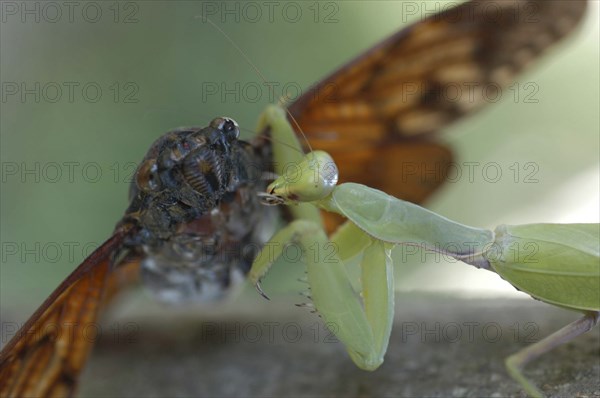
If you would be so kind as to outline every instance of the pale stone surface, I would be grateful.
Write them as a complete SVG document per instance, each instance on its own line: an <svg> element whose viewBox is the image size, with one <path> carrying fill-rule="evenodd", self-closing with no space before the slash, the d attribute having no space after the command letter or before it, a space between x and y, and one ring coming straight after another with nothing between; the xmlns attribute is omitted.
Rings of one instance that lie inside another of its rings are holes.
<svg viewBox="0 0 600 398"><path fill-rule="evenodd" d="M452 296L410 295L400 294L397 301L396 322L385 363L377 371L370 373L356 368L340 344L331 342L318 317L279 299L269 302L252 298L237 301L225 309L177 311L153 307L142 314L113 316L108 320L82 380L80 395L85 397L240 396L428 396L525 396L522 390L506 373L503 361L506 356L575 319L579 314L558 309L533 300L489 299L457 299ZM527 373L545 393L554 396L600 397L600 327L591 332L554 351L527 367ZM117 324L121 329L118 340L113 333Z"/></svg>

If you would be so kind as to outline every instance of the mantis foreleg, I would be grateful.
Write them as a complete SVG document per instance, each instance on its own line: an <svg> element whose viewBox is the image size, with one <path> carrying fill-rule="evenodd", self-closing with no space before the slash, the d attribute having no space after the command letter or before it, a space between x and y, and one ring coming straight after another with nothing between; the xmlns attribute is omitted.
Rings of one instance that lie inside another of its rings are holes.
<svg viewBox="0 0 600 398"><path fill-rule="evenodd" d="M397 244L414 246L444 254L469 264L495 272L518 289L538 299L562 307L587 313L584 317L507 359L506 364L510 373L532 395L541 397L541 392L523 376L522 369L529 361L591 329L598 321L600 306L600 275L598 242L600 233L599 224L533 224L516 226L502 225L493 231L462 225L414 204L400 200L380 191L359 184L347 183L338 185L338 169L330 155L322 151L315 151L308 154L298 163L292 173L282 168L276 171L280 176L268 186L265 194L266 204L288 205L295 217L317 218L314 210L319 208L342 215L349 221L331 236L331 243L317 221L296 221L273 237L271 243L298 243L302 248L308 268L308 279L316 307L337 337L345 344L354 362L363 369L374 370L382 363L390 334L394 308L391 248ZM294 133L277 109L271 109L261 121L269 124L275 137L285 138ZM265 260L260 255L254 264L249 278L256 284L275 259ZM351 260L360 257L361 276L352 278L349 271ZM313 212L304 213L300 205ZM298 149L298 143L287 145ZM275 251L276 258L283 252Z"/></svg>
<svg viewBox="0 0 600 398"><path fill-rule="evenodd" d="M375 370L383 361L383 356L386 351L392 324L394 299L392 261L390 255L392 246L377 240L371 240L370 244L364 251L361 263L363 292L356 292L344 262L340 258L337 251L335 239L330 241L324 231L318 224L304 220L296 220L275 234L255 260L249 278L255 285L272 265L284 252L287 245L295 244L300 246L304 254L310 288L310 295L316 307L328 326L345 345L351 357L358 366L366 370Z"/></svg>

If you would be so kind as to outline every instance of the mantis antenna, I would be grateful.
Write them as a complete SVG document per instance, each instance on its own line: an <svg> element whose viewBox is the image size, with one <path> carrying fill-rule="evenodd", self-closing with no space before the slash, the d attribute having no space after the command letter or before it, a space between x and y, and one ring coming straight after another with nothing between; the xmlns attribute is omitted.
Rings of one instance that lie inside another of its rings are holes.
<svg viewBox="0 0 600 398"><path fill-rule="evenodd" d="M287 147L291 149L299 152L303 155L304 155L299 149L294 146L287 143L281 140L271 136L265 136L261 138L263 138L274 143ZM240 127L239 129L246 132L251 133L255 135L258 135L257 131L248 128Z"/></svg>
<svg viewBox="0 0 600 398"><path fill-rule="evenodd" d="M231 45L237 50L247 63L255 72L262 81L270 90L273 97L275 94L273 87L267 84L267 80L258 68L252 61L248 55L243 51L231 37L210 19L202 14L198 14L200 15L195 16L196 19L201 18L205 20L211 24L216 30L220 32ZM297 121L293 116L289 110L285 107L285 111L290 118L298 129L306 143L309 150L309 154L313 152L312 148L304 132Z"/></svg>

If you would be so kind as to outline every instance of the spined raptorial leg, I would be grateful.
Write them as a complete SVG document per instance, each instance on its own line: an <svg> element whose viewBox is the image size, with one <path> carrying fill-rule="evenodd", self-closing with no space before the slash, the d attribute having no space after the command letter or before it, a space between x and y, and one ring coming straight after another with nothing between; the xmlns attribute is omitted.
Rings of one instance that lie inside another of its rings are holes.
<svg viewBox="0 0 600 398"><path fill-rule="evenodd" d="M282 254L287 244L295 244L301 247L306 265L311 296L316 308L332 331L346 346L354 362L364 370L375 370L383 361L383 357L387 349L393 319L394 297L391 252L392 245L374 239L362 250L360 292L355 291L345 263L339 256L338 247L346 244L350 234L339 234L330 241L321 227L312 221L296 220L275 234L256 258L249 276L250 280L257 284L271 266Z"/></svg>

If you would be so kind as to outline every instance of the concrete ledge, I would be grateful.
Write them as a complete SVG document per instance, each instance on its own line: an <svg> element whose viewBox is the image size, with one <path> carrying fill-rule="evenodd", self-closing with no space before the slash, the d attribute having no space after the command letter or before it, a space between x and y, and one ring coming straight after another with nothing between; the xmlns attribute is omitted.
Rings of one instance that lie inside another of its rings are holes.
<svg viewBox="0 0 600 398"><path fill-rule="evenodd" d="M551 333L578 317L578 313L561 310L533 300L458 299L453 297L416 294L400 294L397 301L396 322L385 363L375 372L363 372L352 363L341 344L335 342L315 314L293 306L293 302L280 299L269 302L252 297L230 304L226 308L175 310L146 306L142 312L134 304L123 314L109 316L81 382L80 395L85 397L232 396L436 396L479 397L524 396L523 390L506 374L503 360L507 356ZM548 354L530 365L527 373L545 393L553 396L600 397L600 327L590 332Z"/></svg>

